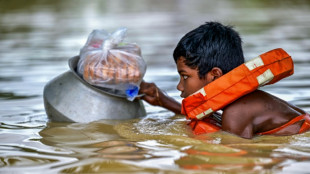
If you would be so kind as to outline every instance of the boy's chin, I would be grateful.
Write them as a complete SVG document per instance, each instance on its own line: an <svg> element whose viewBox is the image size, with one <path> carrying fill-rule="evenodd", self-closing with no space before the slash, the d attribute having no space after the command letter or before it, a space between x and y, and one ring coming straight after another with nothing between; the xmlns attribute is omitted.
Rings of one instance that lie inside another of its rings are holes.
<svg viewBox="0 0 310 174"><path fill-rule="evenodd" d="M186 98L188 95L181 93L180 97L182 98Z"/></svg>

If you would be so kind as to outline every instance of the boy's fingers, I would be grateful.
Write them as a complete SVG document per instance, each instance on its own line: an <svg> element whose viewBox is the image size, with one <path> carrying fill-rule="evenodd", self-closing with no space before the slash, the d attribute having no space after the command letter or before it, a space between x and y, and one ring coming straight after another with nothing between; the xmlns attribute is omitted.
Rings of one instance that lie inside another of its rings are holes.
<svg viewBox="0 0 310 174"><path fill-rule="evenodd" d="M156 88L152 87L148 88L145 88L140 90L139 93L142 94L153 96L155 94L154 90L155 92Z"/></svg>
<svg viewBox="0 0 310 174"><path fill-rule="evenodd" d="M144 88L146 83L143 81L140 83L140 88Z"/></svg>
<svg viewBox="0 0 310 174"><path fill-rule="evenodd" d="M154 104L154 97L146 95L145 95L141 97L140 98L146 101L151 104Z"/></svg>

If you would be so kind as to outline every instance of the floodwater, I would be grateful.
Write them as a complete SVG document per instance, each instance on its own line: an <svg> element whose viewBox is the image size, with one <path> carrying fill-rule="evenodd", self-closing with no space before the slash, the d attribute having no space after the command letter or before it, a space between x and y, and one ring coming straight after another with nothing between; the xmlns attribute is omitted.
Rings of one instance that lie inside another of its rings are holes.
<svg viewBox="0 0 310 174"><path fill-rule="evenodd" d="M129 27L127 42L135 42L141 46L143 56L149 66L144 80L154 82L175 99L181 101L176 87L178 77L172 57L172 52L180 37L190 30L207 21L218 21L235 26L236 30L242 35L245 55L249 59L269 50L280 47L284 49L293 57L295 64L295 74L273 85L265 87L263 89L310 112L310 1L282 0L269 1L265 0L238 0L234 1L224 0L217 1L205 0L186 1L182 0L125 0L94 0L90 1L78 0L29 0L25 1L11 0L1 0L0 5L0 173L148 173L307 173L310 168L310 133L285 137L263 136L247 140L222 132L199 136L192 135L185 123L185 118L158 107L151 106L146 103L147 116L140 119L117 121L98 121L86 124L78 123L61 123L49 122L44 109L42 92L45 84L54 77L68 70L67 62L69 58L78 54L88 35L94 29L105 29L111 32L121 26Z"/></svg>

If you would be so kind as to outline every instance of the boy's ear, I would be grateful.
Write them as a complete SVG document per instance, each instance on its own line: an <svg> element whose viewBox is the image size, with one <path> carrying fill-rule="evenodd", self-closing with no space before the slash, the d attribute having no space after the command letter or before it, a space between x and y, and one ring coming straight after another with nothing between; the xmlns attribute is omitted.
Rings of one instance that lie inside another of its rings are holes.
<svg viewBox="0 0 310 174"><path fill-rule="evenodd" d="M223 74L222 70L220 68L216 67L213 67L215 68L211 68L213 69L209 72L212 77L213 75L212 81L222 76Z"/></svg>

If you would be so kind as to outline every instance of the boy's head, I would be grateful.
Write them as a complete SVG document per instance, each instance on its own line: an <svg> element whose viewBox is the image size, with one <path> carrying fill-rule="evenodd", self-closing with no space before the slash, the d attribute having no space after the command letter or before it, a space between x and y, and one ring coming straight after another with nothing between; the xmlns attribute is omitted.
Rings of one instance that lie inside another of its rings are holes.
<svg viewBox="0 0 310 174"><path fill-rule="evenodd" d="M212 81L217 77L219 77L235 68L244 62L243 52L242 50L241 39L238 33L229 26L225 26L217 22L208 22L204 24L186 34L179 42L176 47L173 54L174 59L177 64L178 70L181 77L180 82L177 88L182 92L181 97L186 97Z"/></svg>
<svg viewBox="0 0 310 174"><path fill-rule="evenodd" d="M241 39L238 33L229 26L225 26L217 22L208 22L191 31L181 38L174 51L173 56L176 63L181 56L186 59L186 65L194 69L198 68L199 74L201 78L214 67L220 68L224 74L228 72L243 63L244 63L243 51L242 50Z"/></svg>

